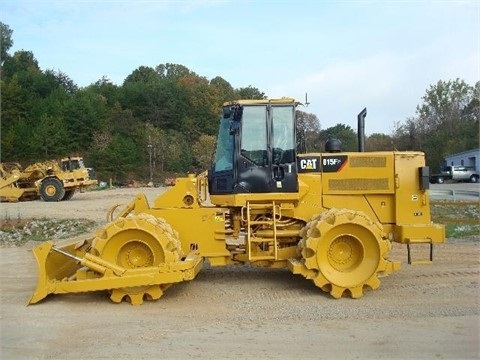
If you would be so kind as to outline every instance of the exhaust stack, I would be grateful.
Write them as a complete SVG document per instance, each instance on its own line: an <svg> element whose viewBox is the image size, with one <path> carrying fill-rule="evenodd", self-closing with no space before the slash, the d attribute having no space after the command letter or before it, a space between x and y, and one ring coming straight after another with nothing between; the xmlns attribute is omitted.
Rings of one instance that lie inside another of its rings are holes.
<svg viewBox="0 0 480 360"><path fill-rule="evenodd" d="M365 107L357 116L358 123L357 127L358 145L358 151L360 152L364 152L365 150L365 118L367 114L367 110Z"/></svg>

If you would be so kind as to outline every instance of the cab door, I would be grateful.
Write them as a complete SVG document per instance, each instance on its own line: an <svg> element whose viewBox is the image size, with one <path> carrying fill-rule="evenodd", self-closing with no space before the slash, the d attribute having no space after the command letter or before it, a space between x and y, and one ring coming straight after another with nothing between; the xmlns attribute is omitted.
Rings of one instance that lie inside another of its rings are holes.
<svg viewBox="0 0 480 360"><path fill-rule="evenodd" d="M298 192L298 183L296 163L296 151L295 110L293 106L273 106L271 109L270 125L271 131L270 137L271 151L272 175L272 186L271 191L284 192Z"/></svg>
<svg viewBox="0 0 480 360"><path fill-rule="evenodd" d="M234 193L259 193L282 192L298 192L298 184L296 166L294 119L295 110L293 105L277 105L263 104L252 106L244 106L240 132L236 141L236 156L234 176L235 180Z"/></svg>
<svg viewBox="0 0 480 360"><path fill-rule="evenodd" d="M268 108L266 104L261 105L247 106L243 106L243 113L241 121L240 130L236 135L235 145L235 170L234 174L235 182L234 193L256 193L269 192L271 175L271 162L269 157L268 134Z"/></svg>

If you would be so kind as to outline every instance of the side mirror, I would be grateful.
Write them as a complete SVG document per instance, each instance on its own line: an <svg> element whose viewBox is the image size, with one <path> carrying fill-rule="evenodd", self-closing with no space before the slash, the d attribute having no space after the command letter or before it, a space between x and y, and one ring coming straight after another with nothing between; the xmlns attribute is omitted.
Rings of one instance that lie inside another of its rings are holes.
<svg viewBox="0 0 480 360"><path fill-rule="evenodd" d="M231 121L230 126L230 127L229 131L230 135L234 135L234 134L238 133L240 123L237 121Z"/></svg>
<svg viewBox="0 0 480 360"><path fill-rule="evenodd" d="M223 117L224 119L232 117L231 116L231 107L226 107L228 106L224 107L223 108Z"/></svg>
<svg viewBox="0 0 480 360"><path fill-rule="evenodd" d="M242 118L243 112L243 106L237 104L237 105L233 106L229 108L229 115L233 117L233 118L230 125L230 135L237 134L240 127L240 123ZM225 107L224 109L224 117L225 115ZM232 113L233 110L233 115Z"/></svg>

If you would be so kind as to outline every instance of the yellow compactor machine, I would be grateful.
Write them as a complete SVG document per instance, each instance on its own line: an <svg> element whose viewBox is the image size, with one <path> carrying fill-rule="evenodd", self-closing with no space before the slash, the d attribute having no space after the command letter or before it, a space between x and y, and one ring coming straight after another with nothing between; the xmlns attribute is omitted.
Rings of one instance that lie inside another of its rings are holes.
<svg viewBox="0 0 480 360"><path fill-rule="evenodd" d="M151 205L141 193L116 217L84 241L67 243L46 242L33 249L38 265L38 285L29 303L36 303L50 294L108 291L113 302L120 302L124 299L135 305L160 298L166 289L176 283L194 279L207 259L212 267L248 263L255 266L289 269L292 273L301 275L335 298L346 296L359 299L367 288L376 289L380 284L380 278L400 269L400 263L388 259L392 242L406 244L410 263L410 245L423 244L432 249L434 243L444 242L445 235L444 226L431 223L428 191L429 172L422 152L340 152L336 142L331 142L324 153L299 153L296 146L295 113L298 104L293 98L264 100L244 100L224 104L220 124L215 158L212 167L204 173L177 179L175 185L164 192ZM431 252L427 261L433 260Z"/></svg>

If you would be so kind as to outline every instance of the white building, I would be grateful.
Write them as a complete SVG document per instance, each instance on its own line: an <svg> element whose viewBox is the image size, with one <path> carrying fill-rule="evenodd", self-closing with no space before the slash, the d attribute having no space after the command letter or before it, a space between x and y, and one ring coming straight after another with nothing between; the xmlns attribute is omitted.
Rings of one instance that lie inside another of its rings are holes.
<svg viewBox="0 0 480 360"><path fill-rule="evenodd" d="M471 167L475 168L475 171L480 171L480 148L474 149L446 156L445 157L445 166L462 166Z"/></svg>

